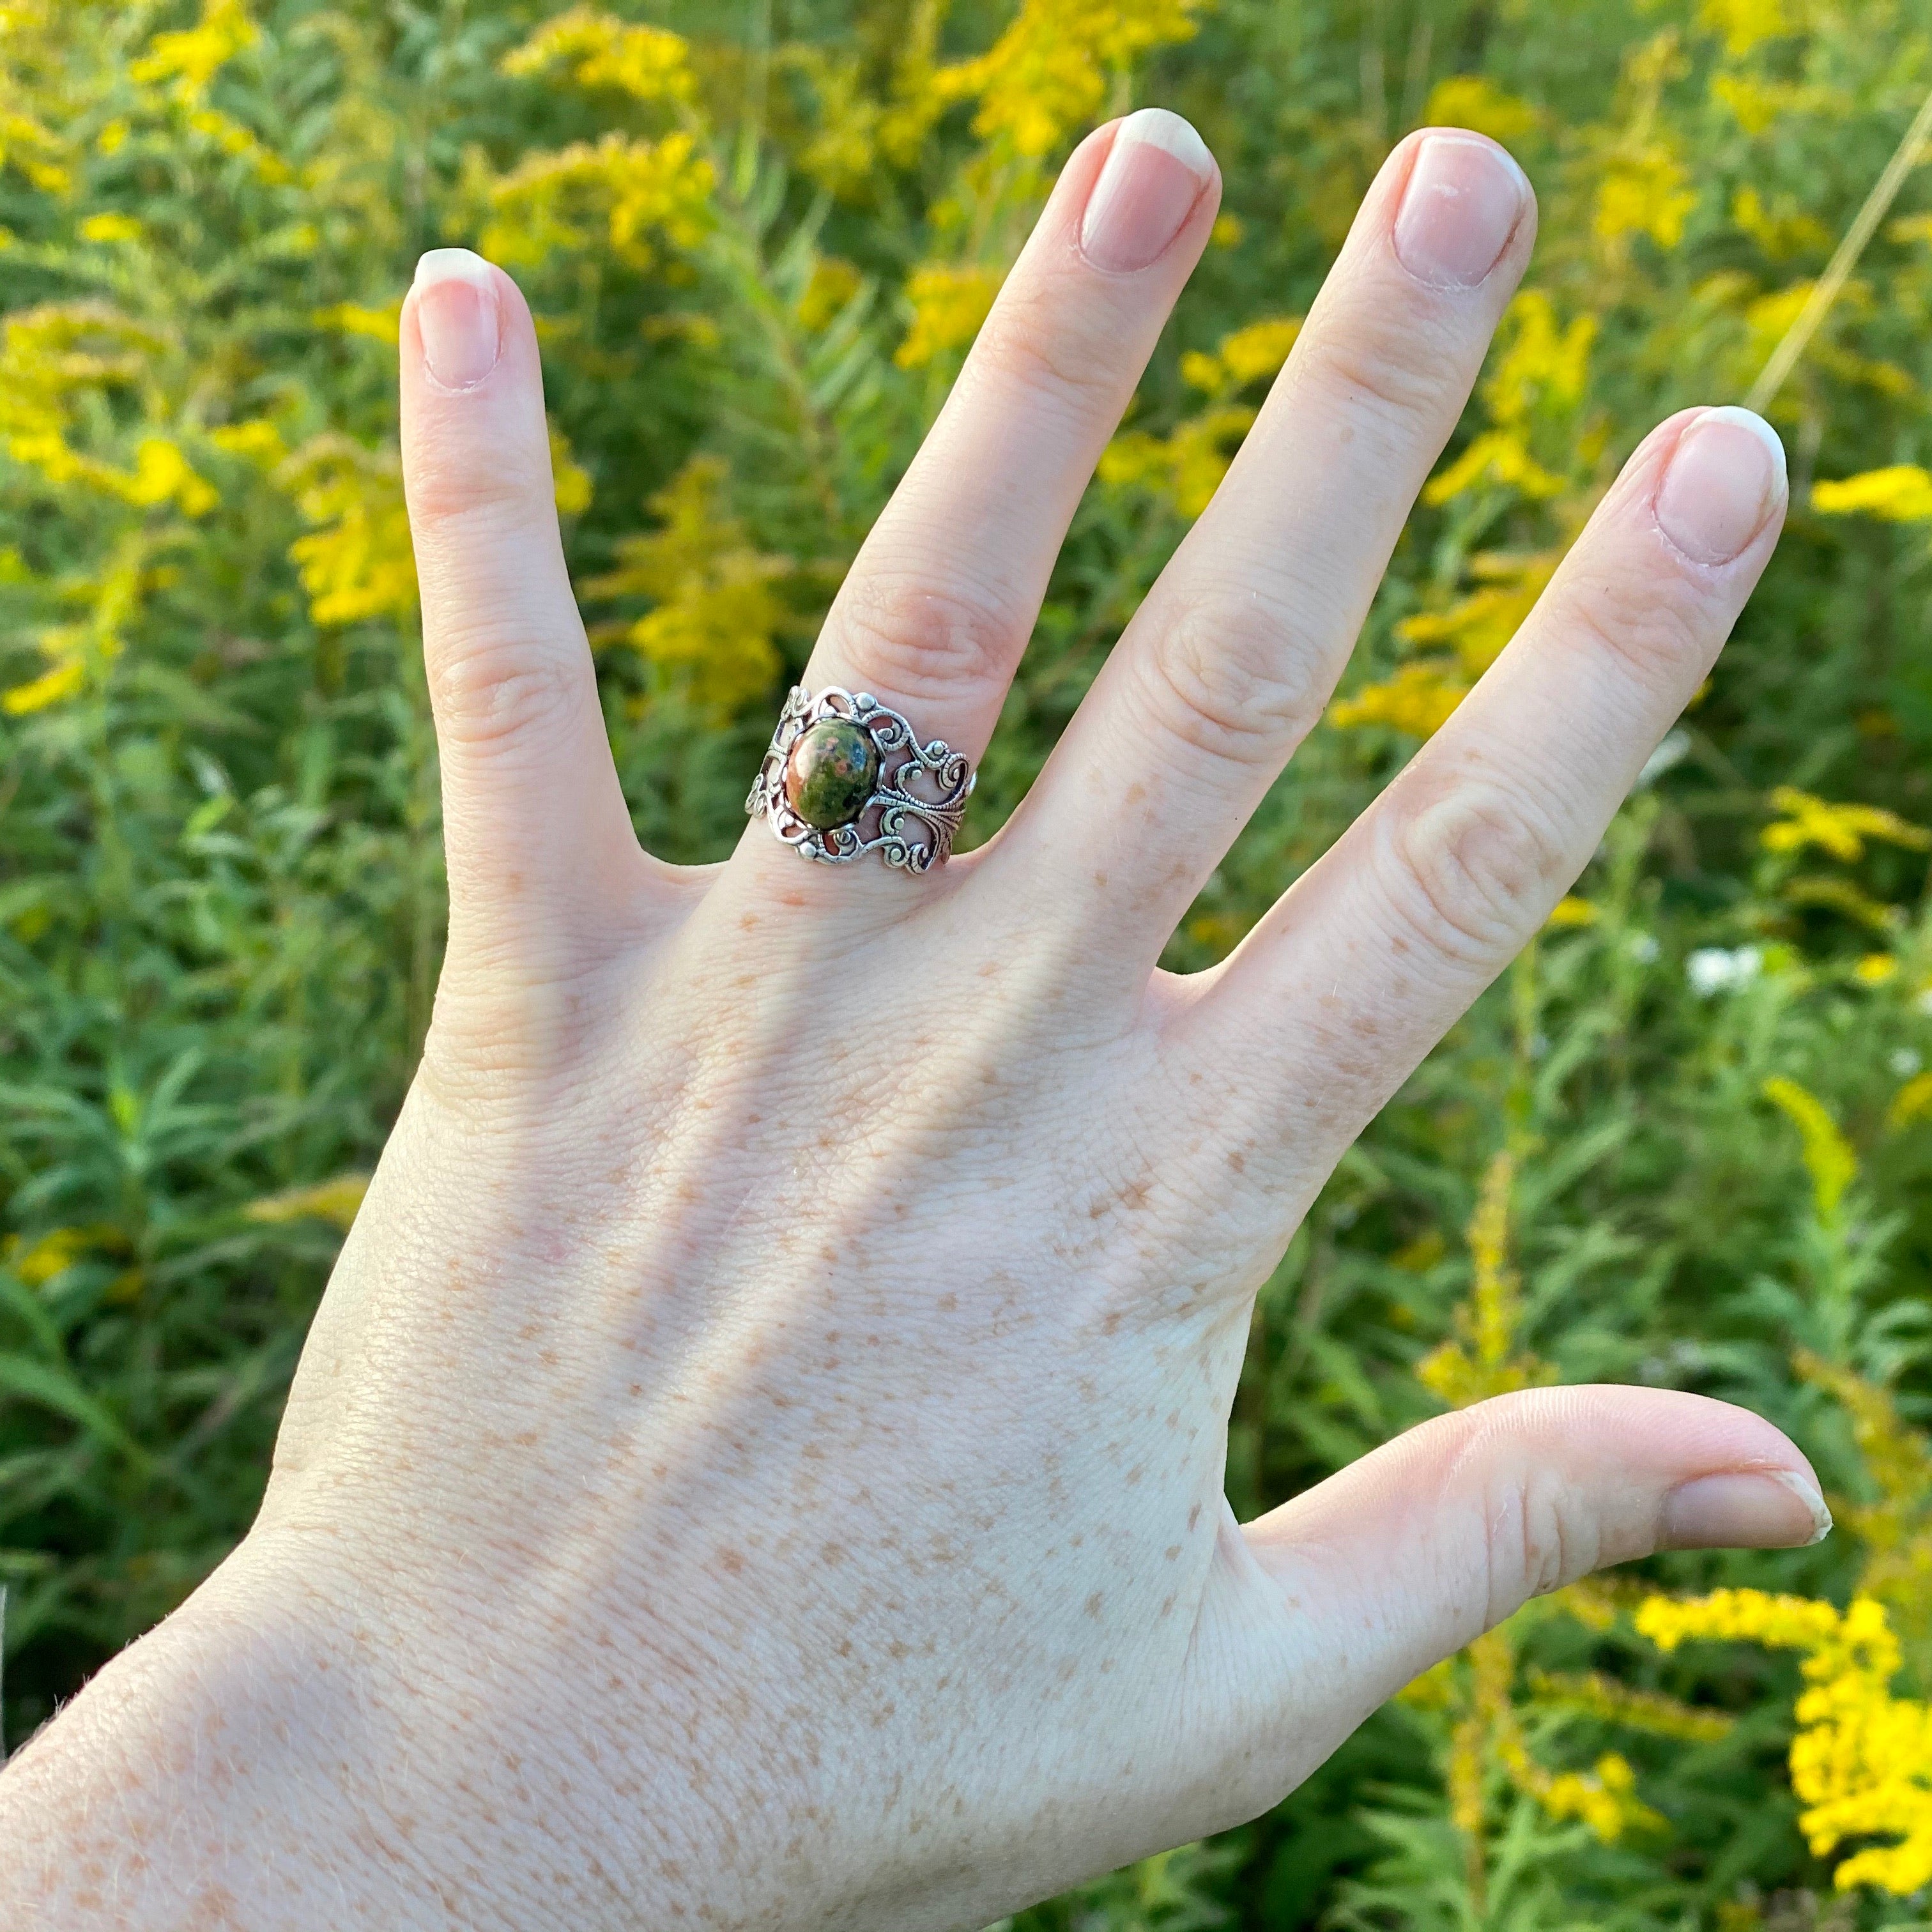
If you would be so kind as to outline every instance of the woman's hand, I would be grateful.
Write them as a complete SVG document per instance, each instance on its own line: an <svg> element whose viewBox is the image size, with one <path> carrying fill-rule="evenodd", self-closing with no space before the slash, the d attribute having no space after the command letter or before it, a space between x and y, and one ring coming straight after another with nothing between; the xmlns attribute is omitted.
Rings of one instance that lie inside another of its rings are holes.
<svg viewBox="0 0 1932 1932"><path fill-rule="evenodd" d="M1156 970L1163 942L1328 698L1415 494L1453 427L1532 243L1528 184L1492 143L1445 131L1411 137L1390 157L1234 470L1131 625L1024 806L990 844L929 874L806 863L754 823L726 864L679 872L636 848L557 539L535 335L512 282L457 250L427 256L402 315L404 445L442 765L452 907L448 955L424 1062L308 1340L257 1526L205 1589L102 1675L0 1780L0 1923L44 1926L566 1928L964 1927L1270 1805L1402 1683L1542 1590L1664 1546L1802 1544L1827 1521L1804 1459L1770 1426L1714 1401L1640 1388L1546 1389L1438 1419L1244 1528L1222 1499L1226 1424L1256 1291L1349 1141L1542 922L1712 660L1775 542L1785 495L1775 439L1741 411L1688 411L1642 445L1510 649L1402 776L1218 970L1183 980ZM975 758L990 736L1070 515L1214 220L1219 178L1186 124L1154 110L1099 130L1075 154L937 425L838 596L806 680L865 690Z"/></svg>

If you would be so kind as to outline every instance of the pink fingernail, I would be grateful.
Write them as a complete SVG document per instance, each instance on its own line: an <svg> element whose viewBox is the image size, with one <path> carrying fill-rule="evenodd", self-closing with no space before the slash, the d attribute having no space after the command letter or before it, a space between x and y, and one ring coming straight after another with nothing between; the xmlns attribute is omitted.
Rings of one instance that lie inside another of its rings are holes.
<svg viewBox="0 0 1932 1932"><path fill-rule="evenodd" d="M1499 261L1530 202L1532 191L1520 166L1496 144L1472 135L1445 133L1427 135L1415 157L1394 226L1393 242L1399 260L1421 281L1440 289L1466 290L1480 285Z"/></svg>
<svg viewBox="0 0 1932 1932"><path fill-rule="evenodd" d="M1689 559L1707 566L1727 563L1742 553L1782 507L1788 490L1783 444L1769 424L1749 410L1729 406L1706 410L1682 434L1654 500L1658 525L1672 544Z"/></svg>
<svg viewBox="0 0 1932 1932"><path fill-rule="evenodd" d="M1110 272L1132 272L1152 265L1174 240L1215 172L1212 158L1198 133L1186 120L1166 110L1148 107L1129 116L1119 126L1104 166L1090 194L1079 236L1082 250L1096 267Z"/></svg>
<svg viewBox="0 0 1932 1932"><path fill-rule="evenodd" d="M1822 1541L1832 1528L1832 1518L1815 1483L1798 1471L1785 1470L1718 1473L1692 1480L1678 1488L1666 1501L1660 1539L1662 1546L1670 1549L1774 1548L1813 1545Z"/></svg>
<svg viewBox="0 0 1932 1932"><path fill-rule="evenodd" d="M424 253L418 263L414 281L418 328L428 373L438 386L450 391L471 388L490 374L500 355L500 318L494 273L483 258L464 248L441 248Z"/></svg>

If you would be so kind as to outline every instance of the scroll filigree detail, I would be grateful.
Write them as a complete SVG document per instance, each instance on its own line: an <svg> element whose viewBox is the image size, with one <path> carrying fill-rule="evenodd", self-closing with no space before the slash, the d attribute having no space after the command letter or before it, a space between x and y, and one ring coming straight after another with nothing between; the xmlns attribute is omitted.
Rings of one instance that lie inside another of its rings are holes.
<svg viewBox="0 0 1932 1932"><path fill-rule="evenodd" d="M874 853L890 866L920 874L944 862L950 852L976 778L967 758L938 739L922 745L910 721L868 693L830 686L814 695L796 686L790 691L745 806L748 817L766 817L776 836L808 858L824 863L844 863ZM828 718L850 722L866 732L878 753L878 776L869 797L851 821L827 828L815 827L797 815L786 795L784 775L793 746L806 730Z"/></svg>

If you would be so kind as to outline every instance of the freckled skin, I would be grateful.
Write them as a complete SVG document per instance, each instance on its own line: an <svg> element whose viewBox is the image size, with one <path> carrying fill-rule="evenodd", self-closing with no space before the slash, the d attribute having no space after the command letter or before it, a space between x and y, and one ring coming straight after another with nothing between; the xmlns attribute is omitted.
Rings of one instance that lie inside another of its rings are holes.
<svg viewBox="0 0 1932 1932"><path fill-rule="evenodd" d="M1795 1467L1796 1450L1754 1418L1670 1390L1540 1389L1426 1424L1244 1530L1222 1497L1228 1420L1256 1294L1341 1153L1580 868L1648 749L1708 667L1684 662L1650 695L1602 688L1694 636L1714 655L1736 586L1658 562L1644 471L1619 499L1630 543L1611 553L1628 611L1647 567L1676 614L1640 650L1558 652L1564 701L1532 706L1543 729L1597 697L1625 736L1597 790L1565 804L1576 850L1519 852L1414 760L1402 796L1451 808L1411 842L1480 914L1406 896L1418 1007L1384 996L1372 1022L1341 990L1391 950L1360 939L1370 892L1304 877L1288 922L1315 952L1258 932L1220 974L1178 982L1153 964L1214 858L1142 849L1192 822L1214 786L1271 782L1265 704L1158 712L1226 676L1198 620L1192 663L1147 678L1081 803L1028 847L1028 820L927 878L805 864L756 823L728 865L676 874L636 850L584 654L563 717L557 640L584 653L558 546L534 332L509 284L482 266L521 387L436 392L411 303L400 321L411 512L488 482L495 439L523 440L506 488L538 479L518 544L471 516L418 524L453 893L449 950L418 1071L306 1342L257 1522L215 1576L0 1771L0 1928L58 1932L940 1932L984 1925L1097 1871L1244 1820L1271 1805L1405 1681L1555 1582L1657 1547L1672 1486L1690 1472ZM1418 295L1387 243L1414 140L1379 181L1321 312L1392 344L1406 310L1444 394L1402 451L1390 404L1376 413L1376 489L1393 502L1421 484L1508 294ZM1077 208L1112 134L1063 171L1053 234L1010 281L1078 268ZM1237 466L1306 520L1336 499L1354 530L1389 507L1313 476L1270 491L1261 424ZM865 754L823 738L797 781L814 812L847 808ZM921 592L898 615L929 627L920 678L960 649L945 600ZM510 612L437 608L508 562ZM1038 402L1055 356L1028 358L1026 421L1068 422ZM1129 850L1066 861L1066 844L1124 824ZM1346 448L1334 400L1296 448ZM1304 664L1286 713L1318 713L1322 679ZM1323 554L1295 610L1339 581L1346 560ZM1143 361L1179 280L1140 318ZM1373 586L1332 626L1346 655ZM970 465L981 500L1025 485ZM1250 529L1240 571L1284 546ZM1276 394L1319 391L1315 363Z"/></svg>

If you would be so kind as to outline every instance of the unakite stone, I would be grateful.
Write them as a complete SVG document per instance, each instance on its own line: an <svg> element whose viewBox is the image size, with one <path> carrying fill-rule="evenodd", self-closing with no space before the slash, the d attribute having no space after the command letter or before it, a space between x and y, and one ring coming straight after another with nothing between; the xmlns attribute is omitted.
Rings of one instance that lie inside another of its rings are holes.
<svg viewBox="0 0 1932 1932"><path fill-rule="evenodd" d="M820 830L846 824L858 817L876 786L879 767L879 752L868 733L844 719L828 718L811 726L794 742L784 770L784 791L791 808L806 824Z"/></svg>

